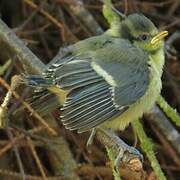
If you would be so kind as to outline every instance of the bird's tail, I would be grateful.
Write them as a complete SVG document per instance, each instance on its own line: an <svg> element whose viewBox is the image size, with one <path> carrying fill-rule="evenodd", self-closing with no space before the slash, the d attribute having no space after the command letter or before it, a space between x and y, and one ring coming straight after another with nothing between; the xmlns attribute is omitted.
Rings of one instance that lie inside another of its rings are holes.
<svg viewBox="0 0 180 180"><path fill-rule="evenodd" d="M31 105L34 110L42 115L48 114L50 112L55 109L59 106L57 98L55 95L48 91L48 88L52 86L53 84L53 83L52 79L44 78L39 75L24 75L23 73L23 83L34 88L33 91L33 93L30 98L28 98L24 101L26 101Z"/></svg>
<svg viewBox="0 0 180 180"><path fill-rule="evenodd" d="M36 111L42 115L43 115L47 114L51 112L58 107L59 107L59 103L57 98L56 95L55 95L47 90L48 89L42 89L38 91L34 91L34 92L31 98L28 99L28 100L30 104L33 108Z"/></svg>
<svg viewBox="0 0 180 180"><path fill-rule="evenodd" d="M26 75L28 76L24 76L24 83L28 85L29 86L31 86L39 88L47 88L53 85L53 80L49 78L44 78L38 75Z"/></svg>

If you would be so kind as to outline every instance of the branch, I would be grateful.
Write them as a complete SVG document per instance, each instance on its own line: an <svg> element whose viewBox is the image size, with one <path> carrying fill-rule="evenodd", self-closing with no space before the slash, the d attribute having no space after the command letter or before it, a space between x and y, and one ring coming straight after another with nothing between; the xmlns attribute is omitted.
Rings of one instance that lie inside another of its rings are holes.
<svg viewBox="0 0 180 180"><path fill-rule="evenodd" d="M101 27L97 22L92 15L88 10L84 8L82 0L73 0L74 2L71 6L71 3L68 7L73 14L84 24L85 24L86 28L91 31L94 35L99 35L103 33L103 31ZM74 4L75 2L75 6Z"/></svg>
<svg viewBox="0 0 180 180"><path fill-rule="evenodd" d="M151 122L152 120L154 124L159 128L161 132L165 137L172 145L178 153L180 156L180 147L179 149L180 141L180 135L179 133L171 123L166 116L162 111L161 109L160 109L156 106L154 106L151 112L151 117L150 115Z"/></svg>
<svg viewBox="0 0 180 180"><path fill-rule="evenodd" d="M7 26L0 18L0 50L1 54L0 56L4 59L9 59L16 60L20 61L21 65L28 71L26 72L35 73L41 73L45 66L27 47L25 45ZM15 63L17 63L16 61Z"/></svg>

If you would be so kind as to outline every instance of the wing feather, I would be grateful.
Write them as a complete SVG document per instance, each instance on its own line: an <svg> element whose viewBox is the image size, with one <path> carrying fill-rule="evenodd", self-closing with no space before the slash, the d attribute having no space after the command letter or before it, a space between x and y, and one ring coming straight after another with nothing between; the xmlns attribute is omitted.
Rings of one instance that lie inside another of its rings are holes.
<svg viewBox="0 0 180 180"><path fill-rule="evenodd" d="M67 98L61 110L61 120L67 129L74 130L78 130L78 132L82 132L87 131L99 125L107 120L110 120L126 111L131 105L144 95L148 87L150 78L149 77L149 72L148 63L149 57L144 51L132 45L124 40L118 39L111 39L111 42L107 43L94 51L86 55L87 51L81 55L66 57L67 59L60 62L57 61L53 64L49 68L45 74L49 77L53 78L55 85L61 88L69 91ZM114 83L108 83L113 79Z"/></svg>

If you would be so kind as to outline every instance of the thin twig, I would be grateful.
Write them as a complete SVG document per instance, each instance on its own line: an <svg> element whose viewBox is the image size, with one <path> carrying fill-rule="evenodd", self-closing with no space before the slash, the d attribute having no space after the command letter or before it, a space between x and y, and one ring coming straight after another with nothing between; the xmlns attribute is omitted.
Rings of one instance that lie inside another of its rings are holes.
<svg viewBox="0 0 180 180"><path fill-rule="evenodd" d="M5 153L12 148L14 144L18 143L19 141L25 137L25 136L26 135L23 134L19 135L20 136L14 138L9 142L2 148L0 150L0 157ZM38 132L45 129L43 128L45 127L37 127L31 130L29 130L29 132L34 133Z"/></svg>
<svg viewBox="0 0 180 180"><path fill-rule="evenodd" d="M3 102L0 107L0 127L3 128L8 124L7 111L7 107L13 94L13 92L18 85L20 83L18 83L16 78L15 77L14 75L11 80L11 86L10 86L6 95Z"/></svg>
<svg viewBox="0 0 180 180"><path fill-rule="evenodd" d="M8 68L11 64L11 59L7 60L5 64L1 66L0 64L0 76L4 74L4 73Z"/></svg>
<svg viewBox="0 0 180 180"><path fill-rule="evenodd" d="M144 130L142 125L139 120L136 120L132 122L132 125L140 141L140 145L142 149L146 154L146 155L149 160L158 180L166 180L166 178L164 174L161 169L160 165L157 159L156 158L153 148L153 145L151 141L147 136Z"/></svg>
<svg viewBox="0 0 180 180"><path fill-rule="evenodd" d="M27 141L29 145L30 148L35 160L41 174L44 180L47 180L46 173L45 173L41 162L34 147L32 140L31 141L30 137L27 137Z"/></svg>
<svg viewBox="0 0 180 180"><path fill-rule="evenodd" d="M46 18L60 29L62 29L60 30L64 29L64 27L62 23L61 23L56 19L52 16L46 11L40 7L37 6L33 1L29 0L24 0L24 2L28 4L28 5L34 9L38 10L41 14L45 16Z"/></svg>
<svg viewBox="0 0 180 180"><path fill-rule="evenodd" d="M30 113L40 121L40 123L44 125L52 135L57 135L57 132L49 126L41 116L35 111L33 109L30 105L23 100L21 98L15 91L12 91L12 93L16 99L18 99L26 108ZM0 82L6 89L11 90L11 88L6 81L4 81L0 76ZM19 79L21 78L19 76L15 76Z"/></svg>
<svg viewBox="0 0 180 180"><path fill-rule="evenodd" d="M34 9L39 10L39 12L47 18L50 22L56 26L62 31L62 36L63 34L62 38L64 39L64 34L65 30L64 25L51 15L46 11L40 7L37 6L33 1L29 0L24 0L24 2L28 4L28 5Z"/></svg>
<svg viewBox="0 0 180 180"><path fill-rule="evenodd" d="M13 180L17 179L18 180L22 178L22 175L19 173L12 171L11 171L4 169L0 169L0 174L1 174L7 177L12 177L13 179ZM27 175L26 173L25 178L28 180L43 180L43 178L39 176ZM52 177L47 177L47 180L63 180L65 179L60 176L54 177L54 176Z"/></svg>
<svg viewBox="0 0 180 180"><path fill-rule="evenodd" d="M72 13L76 16L94 35L98 35L103 33L103 31L99 24L97 22L89 11L86 9L85 8L82 0L73 0L74 3L71 4L67 7L71 9L69 10L73 12Z"/></svg>
<svg viewBox="0 0 180 180"><path fill-rule="evenodd" d="M26 180L25 175L23 164L20 156L19 151L15 143L13 146L13 149L16 157L20 172L22 176L22 180ZM9 137L10 141L12 141L13 137L12 133L8 127L7 132L7 133Z"/></svg>
<svg viewBox="0 0 180 180"><path fill-rule="evenodd" d="M180 116L175 109L172 108L165 100L162 96L159 96L157 100L157 104L160 106L163 111L167 116L168 117L169 117L171 121L173 121L176 125L180 127Z"/></svg>
<svg viewBox="0 0 180 180"><path fill-rule="evenodd" d="M29 73L41 74L46 66L26 47L25 47L24 43L19 39L16 36L7 26L0 18L0 45L1 43L0 49L1 53L0 55L3 55L3 52L6 52L5 56L12 59L16 63L19 61L21 66ZM58 159L59 163L63 164L62 165L62 166L67 164L67 163L71 164L71 161L69 162L70 159L74 162L74 166L77 166L76 162L74 159L68 146L65 139L62 137L58 140L60 144L63 140L63 143L59 146L57 147L57 151L60 151L60 149L63 149L64 154L59 154L59 156L63 156L63 161L60 160L62 159ZM74 180L76 179L78 180L79 178L76 173L72 170L72 166L67 166L66 169L67 176L70 171L74 178ZM12 143L11 143L6 146L0 150L0 156L12 147ZM53 119L51 119L51 123L49 122L47 123L52 124L53 122L54 126L52 127L56 126L57 128L57 122ZM55 103L55 107L57 107L58 101L59 100L54 100L53 103ZM59 174L62 174L62 171L59 171ZM70 170L67 168L71 167L71 169ZM69 159L66 157L70 157L71 158ZM18 141L13 141L14 143ZM6 49L6 51L3 50ZM13 58L16 57L16 59ZM24 136L25 135L21 136L24 137Z"/></svg>

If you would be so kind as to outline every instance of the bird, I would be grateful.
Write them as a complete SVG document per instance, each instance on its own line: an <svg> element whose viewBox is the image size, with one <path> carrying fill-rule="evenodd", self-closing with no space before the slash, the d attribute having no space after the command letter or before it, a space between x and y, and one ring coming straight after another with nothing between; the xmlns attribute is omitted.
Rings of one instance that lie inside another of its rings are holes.
<svg viewBox="0 0 180 180"><path fill-rule="evenodd" d="M163 67L165 62L164 47L164 38L168 35L168 31L159 31L152 21L141 13L134 13L127 16L121 17L121 21L117 23L111 28L101 35L91 37L80 41L67 47L63 52L59 58L57 56L47 67L41 75L26 75L24 81L30 86L48 91L56 95L58 98L60 106L60 119L65 128L71 130L75 130L80 133L93 130L98 128L118 130L122 131L134 120L141 117L152 108L161 91L162 87L161 77L163 72ZM134 147L124 146L130 153L139 154ZM119 160L119 156L116 161L116 166Z"/></svg>
<svg viewBox="0 0 180 180"><path fill-rule="evenodd" d="M118 28L119 32L114 34L109 30L101 35L92 37L78 42L68 47L66 51L62 57L54 62L44 71L42 75L29 75L25 78L29 85L36 87L43 87L54 93L59 97L62 107L60 108L61 114L60 118L65 127L70 130L76 130L80 132L88 131L95 127L100 126L117 130L123 130L131 121L140 117L151 109L160 93L162 86L161 79L164 63L164 38L168 35L167 31L159 32L151 20L141 14L134 13L129 15L120 23Z"/></svg>

